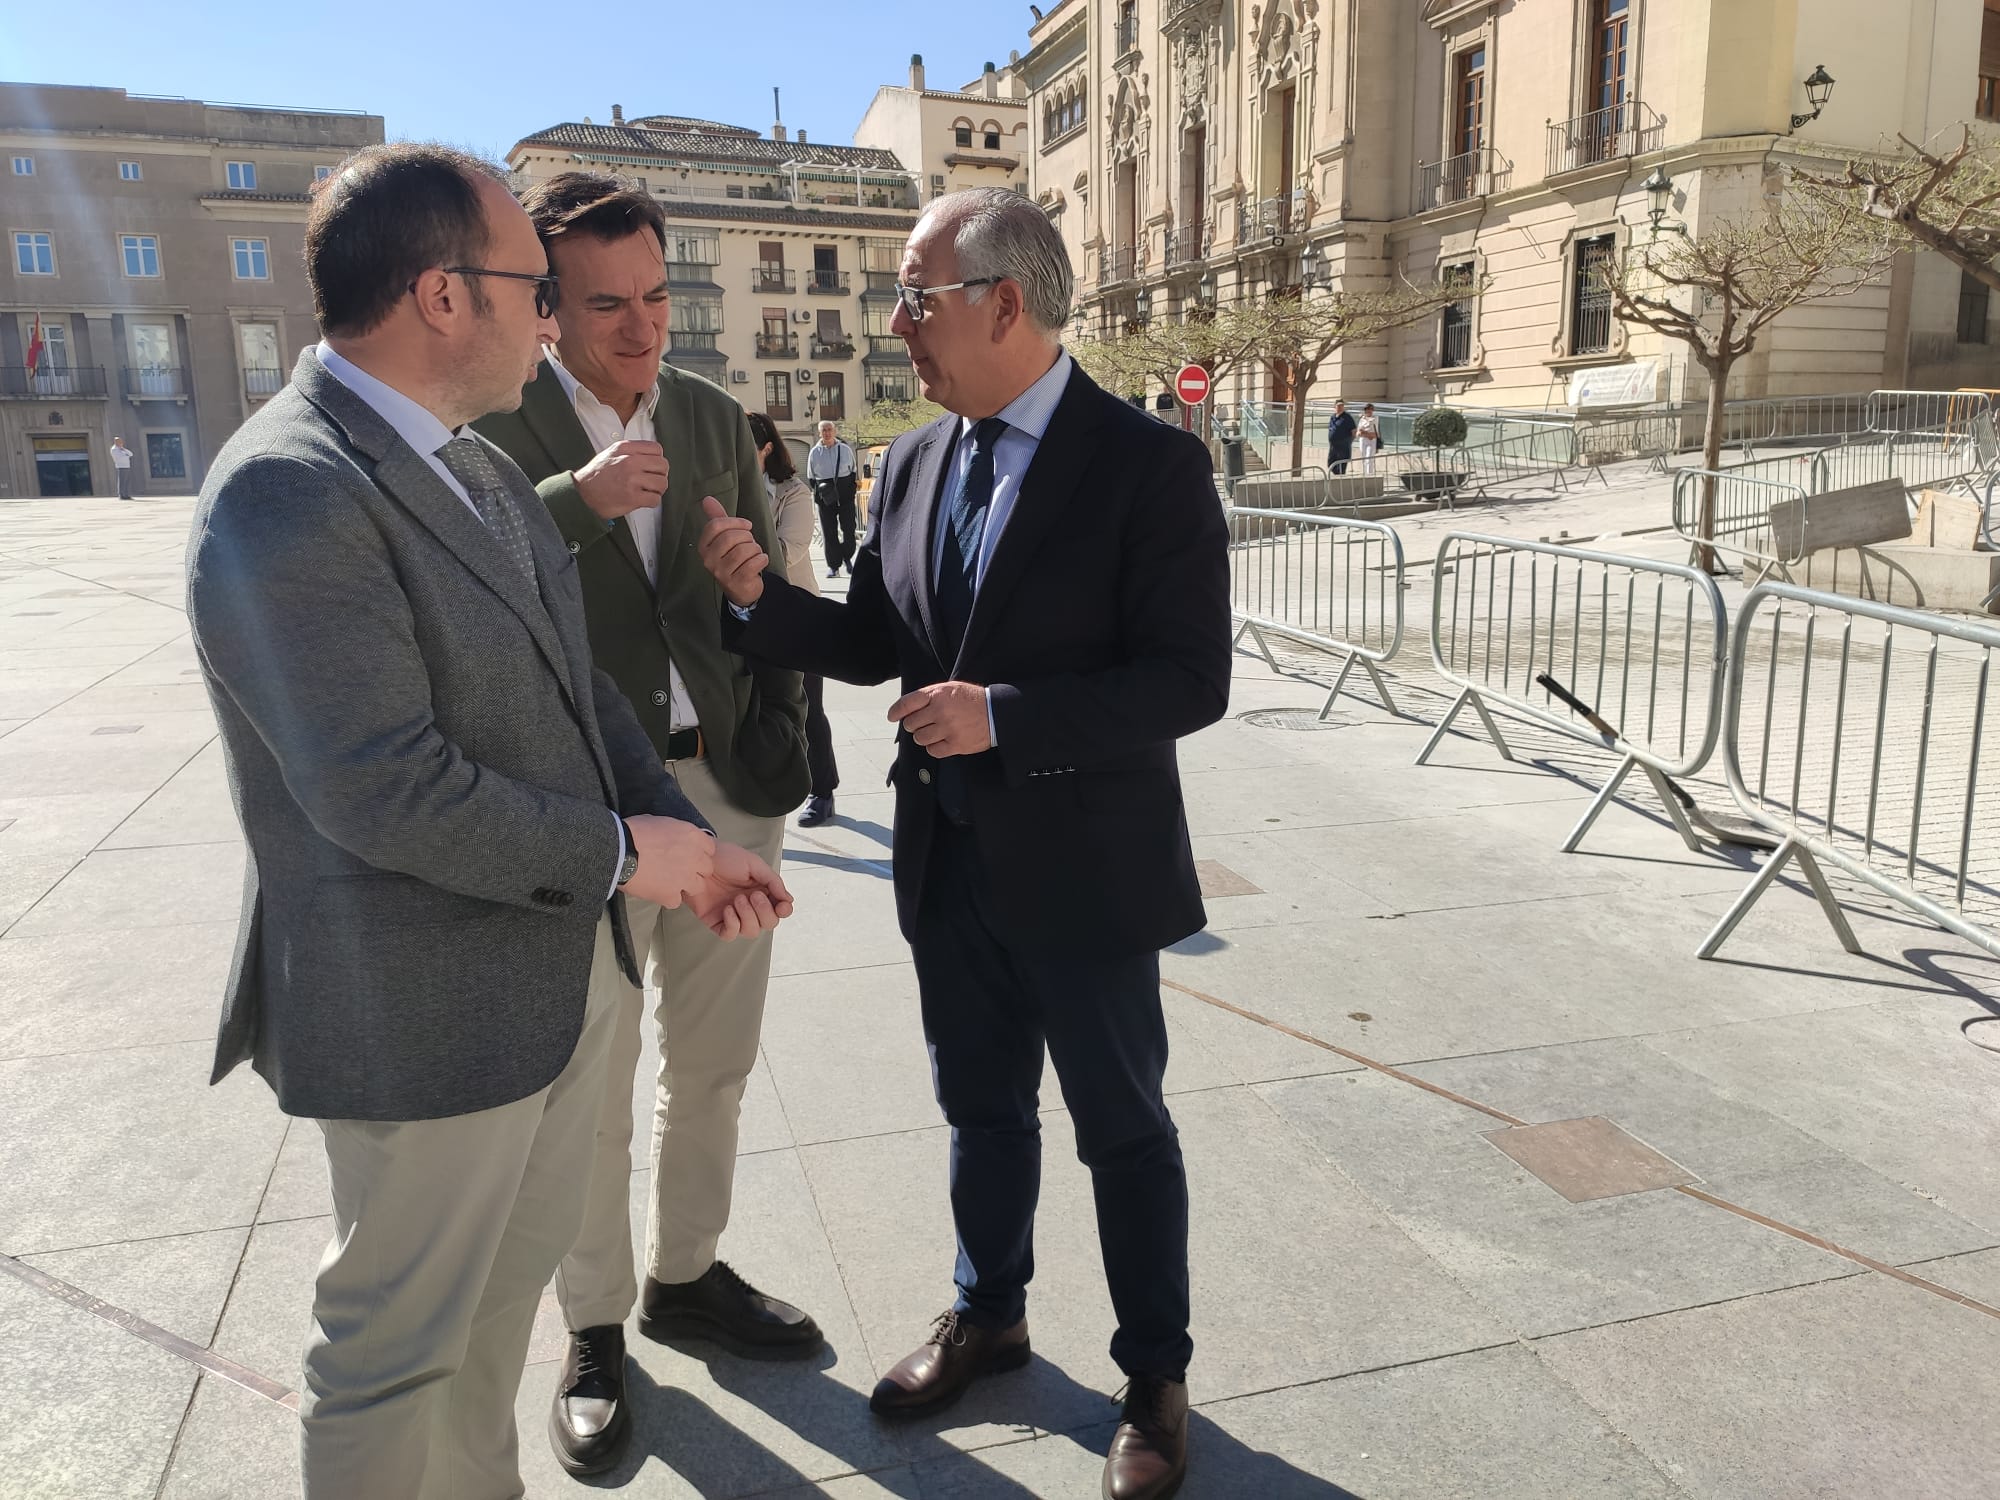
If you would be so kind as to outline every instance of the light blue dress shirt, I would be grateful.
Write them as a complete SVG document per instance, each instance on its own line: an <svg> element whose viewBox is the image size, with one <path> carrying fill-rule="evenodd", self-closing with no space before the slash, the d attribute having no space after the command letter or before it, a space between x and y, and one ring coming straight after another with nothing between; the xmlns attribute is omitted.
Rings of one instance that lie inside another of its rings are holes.
<svg viewBox="0 0 2000 1500"><path fill-rule="evenodd" d="M1047 372L996 415L1008 425L996 443L994 453L995 480L977 566L974 593L983 582L992 553L1019 496L1021 485L1068 383L1074 363L1065 350ZM931 548L932 580L934 584L941 569L950 528L943 516L966 479L973 459L975 422L962 417L948 482L942 491Z"/></svg>

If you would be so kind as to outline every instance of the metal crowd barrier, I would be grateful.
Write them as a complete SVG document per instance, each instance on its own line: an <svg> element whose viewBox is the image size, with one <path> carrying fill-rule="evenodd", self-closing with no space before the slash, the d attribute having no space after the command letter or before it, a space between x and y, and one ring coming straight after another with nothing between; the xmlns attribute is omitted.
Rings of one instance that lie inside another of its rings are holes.
<svg viewBox="0 0 2000 1500"><path fill-rule="evenodd" d="M1789 862L1798 864L1844 948L1862 951L1821 869L1829 863L1988 952L2000 956L2000 800L1991 791L2000 773L2000 744L1989 730L1989 683L2000 627L1767 582L1751 592L1737 616L1730 655L1722 753L1732 795L1747 815L1781 839L1776 852L1697 950L1699 958L1713 957Z"/></svg>
<svg viewBox="0 0 2000 1500"><path fill-rule="evenodd" d="M2000 471L1986 482L1982 503L1982 536L1987 551L2000 551L2000 529L1996 529L1995 504L1996 488L2000 488ZM1996 586L1982 601L1982 607L1989 612L1994 610L1996 602L2000 602L2000 584Z"/></svg>
<svg viewBox="0 0 2000 1500"><path fill-rule="evenodd" d="M1807 494L1804 486L1748 475L1740 467L1721 471L1681 469L1675 475L1672 497L1672 523L1675 534L1695 548L1704 544L1759 564L1758 580L1775 571L1788 578L1789 568L1803 560L1804 527L1778 529L1772 522L1772 507L1779 502L1792 501L1802 506ZM1703 539L1701 526L1704 491L1712 484L1714 496L1714 522L1711 536Z"/></svg>
<svg viewBox="0 0 2000 1500"><path fill-rule="evenodd" d="M1367 672L1385 709L1398 712L1379 666L1397 655L1404 633L1404 558L1399 534L1383 523L1291 511L1226 508L1230 530L1231 606L1238 643L1248 633L1273 671L1281 671L1266 638L1274 635L1345 658L1318 717L1326 719L1357 663Z"/></svg>
<svg viewBox="0 0 2000 1500"><path fill-rule="evenodd" d="M1454 531L1440 545L1432 596L1431 651L1434 668L1461 691L1417 758L1424 765L1465 707L1473 707L1504 760L1515 759L1488 705L1497 703L1533 723L1621 755L1619 766L1562 846L1564 853L1575 850L1634 769L1644 772L1688 848L1699 850L1700 842L1665 778L1694 775L1712 755L1720 732L1728 622L1715 581L1691 567L1543 543ZM1588 703L1615 729L1610 736L1592 727L1536 679L1545 674Z"/></svg>

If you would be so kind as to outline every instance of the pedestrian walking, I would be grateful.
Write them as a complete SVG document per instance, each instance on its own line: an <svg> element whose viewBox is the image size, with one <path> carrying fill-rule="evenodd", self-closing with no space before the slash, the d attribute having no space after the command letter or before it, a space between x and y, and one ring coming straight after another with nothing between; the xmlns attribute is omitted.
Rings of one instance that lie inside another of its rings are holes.
<svg viewBox="0 0 2000 1500"><path fill-rule="evenodd" d="M1159 989L1159 950L1205 925L1180 791L1175 743L1226 712L1230 670L1227 534L1204 444L1101 390L1060 346L1074 281L1062 240L1034 200L997 188L945 194L920 219L903 254L892 330L907 343L925 395L948 414L897 439L884 461L844 607L782 582L747 527L713 507L701 552L722 587L737 649L860 684L898 676L893 873L899 920L912 945L935 1092L951 1131L950 1200L957 1240L956 1295L923 1343L877 1382L870 1407L886 1418L938 1412L980 1378L1029 1362L1027 1304L1040 1173L1039 1090L1045 1053L1052 1058L1093 1185L1103 1265L1117 1324L1110 1351L1129 1383L1102 1480L1113 1500L1160 1500L1180 1488L1188 1459L1188 1180L1162 1084L1168 1044Z"/></svg>
<svg viewBox="0 0 2000 1500"><path fill-rule="evenodd" d="M122 437L114 436L110 449L110 457L114 468L118 499L125 500L133 499L129 475L135 454L123 443Z"/></svg>
<svg viewBox="0 0 2000 1500"><path fill-rule="evenodd" d="M811 558L814 502L773 422L761 411L749 411L748 418L772 498L775 527L782 548L787 578L816 596L821 592ZM811 785L806 805L797 822L807 828L825 825L834 818L834 794L839 782L830 724L824 709L824 676L807 672L803 678L807 710L805 730Z"/></svg>
<svg viewBox="0 0 2000 1500"><path fill-rule="evenodd" d="M187 552L188 615L249 857L213 1079L250 1060L286 1114L315 1120L331 1177L332 1241L319 1263L299 1403L305 1500L522 1494L514 1406L541 1294L581 1225L621 991L637 981L626 898L689 909L721 937L766 932L790 906L767 863L716 838L664 768L625 697L592 662L573 556L521 471L465 424L520 399L559 294L533 226L494 165L445 147L399 142L358 152L316 190L304 226L305 269L323 342L301 354L292 379L224 445L203 487Z"/></svg>
<svg viewBox="0 0 2000 1500"><path fill-rule="evenodd" d="M665 215L651 195L602 173L566 172L533 187L521 199L564 294L553 312L558 332L514 411L495 412L476 426L523 468L575 560L593 659L630 701L656 756L719 835L778 866L787 816L807 792L803 694L797 672L768 662L745 663L723 647L711 581L693 548L708 496L773 546L777 538L751 432L740 407L722 388L662 363L669 321ZM755 1358L812 1358L824 1343L815 1319L739 1277L716 1253L731 1214L741 1100L758 1051L772 956L771 935L723 945L689 912L628 900L636 952L658 997L655 1106L643 1248L635 1249L630 1216L634 1080L641 1061L645 994L636 983L621 988L582 1229L562 1262L555 1288L570 1340L547 1423L558 1461L572 1475L598 1474L618 1464L633 1428L626 1388L625 1322L637 1307L639 1332L654 1338L697 1338Z"/></svg>
<svg viewBox="0 0 2000 1500"><path fill-rule="evenodd" d="M1328 456L1327 467L1329 474L1339 475L1345 473L1351 460L1353 445L1358 426L1356 419L1348 412L1344 401L1336 401L1333 415L1328 424Z"/></svg>
<svg viewBox="0 0 2000 1500"><path fill-rule="evenodd" d="M1365 403L1356 428L1355 445L1361 460L1361 473L1373 476L1376 472L1376 458L1381 446L1380 426L1373 403Z"/></svg>
<svg viewBox="0 0 2000 1500"><path fill-rule="evenodd" d="M806 479L818 509L829 578L836 577L844 564L851 569L857 543L857 467L853 449L838 437L837 425L825 419L818 424L818 440L807 454Z"/></svg>

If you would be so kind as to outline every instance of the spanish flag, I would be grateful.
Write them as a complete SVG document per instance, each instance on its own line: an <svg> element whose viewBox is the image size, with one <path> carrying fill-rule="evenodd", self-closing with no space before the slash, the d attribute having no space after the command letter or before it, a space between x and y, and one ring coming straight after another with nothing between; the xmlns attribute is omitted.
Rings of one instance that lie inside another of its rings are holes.
<svg viewBox="0 0 2000 1500"><path fill-rule="evenodd" d="M27 374L31 379L36 375L46 347L41 321L38 313L36 313L26 351L26 368Z"/></svg>

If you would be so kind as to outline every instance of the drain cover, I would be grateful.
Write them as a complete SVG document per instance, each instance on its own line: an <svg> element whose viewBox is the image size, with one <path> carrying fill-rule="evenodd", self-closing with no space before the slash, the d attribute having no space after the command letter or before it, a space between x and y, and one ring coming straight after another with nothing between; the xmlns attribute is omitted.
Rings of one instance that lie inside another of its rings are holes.
<svg viewBox="0 0 2000 1500"><path fill-rule="evenodd" d="M1257 727L1309 732L1346 728L1361 721L1346 716L1338 707L1330 718L1321 720L1315 710L1300 708L1273 708L1247 711L1236 716L1242 722Z"/></svg>

